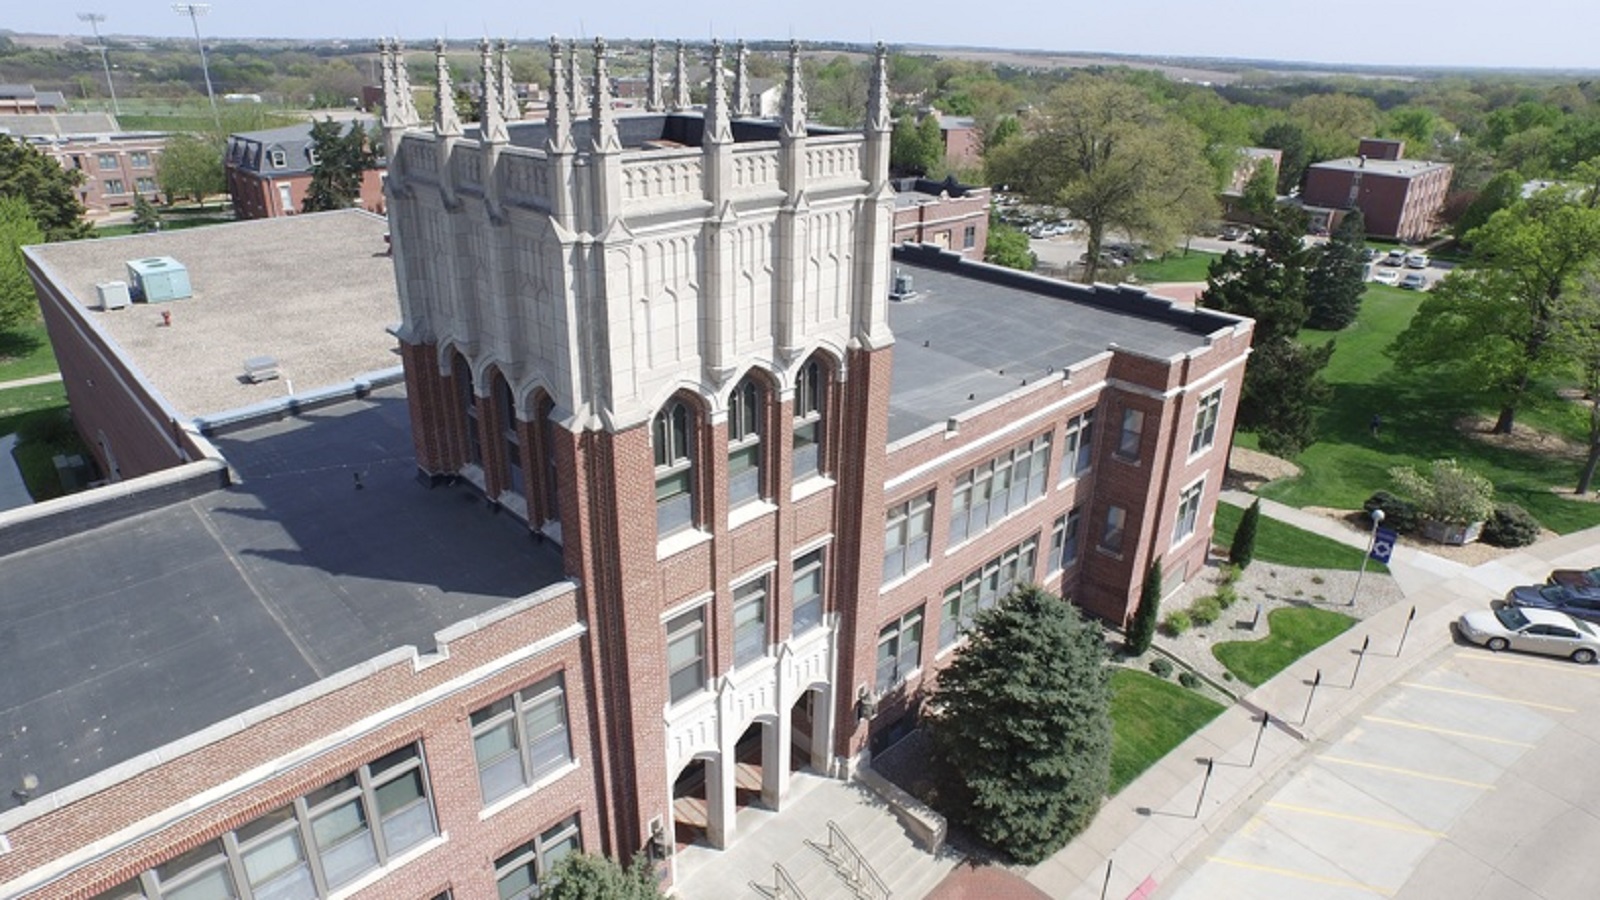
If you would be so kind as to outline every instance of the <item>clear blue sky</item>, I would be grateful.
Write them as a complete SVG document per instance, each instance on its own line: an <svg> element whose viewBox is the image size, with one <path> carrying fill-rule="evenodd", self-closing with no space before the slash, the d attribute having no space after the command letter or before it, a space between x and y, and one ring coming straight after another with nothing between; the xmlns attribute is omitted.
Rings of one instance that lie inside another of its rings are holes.
<svg viewBox="0 0 1600 900"><path fill-rule="evenodd" d="M777 38L966 45L1070 51L1251 58L1374 64L1600 69L1600 0L1412 0L1403 3L1348 0L997 0L965 4L944 0L806 0L798 3L716 0L603 0L599 3L537 4L507 0L357 3L320 0L216 0L200 25L204 35L218 37L368 38L394 34L413 42L438 36L533 38L578 36L753 39ZM87 33L73 12L92 9L107 15L106 33L169 36L191 35L189 22L160 0L74 0L70 4L15 0L0 17L0 28L35 33Z"/></svg>

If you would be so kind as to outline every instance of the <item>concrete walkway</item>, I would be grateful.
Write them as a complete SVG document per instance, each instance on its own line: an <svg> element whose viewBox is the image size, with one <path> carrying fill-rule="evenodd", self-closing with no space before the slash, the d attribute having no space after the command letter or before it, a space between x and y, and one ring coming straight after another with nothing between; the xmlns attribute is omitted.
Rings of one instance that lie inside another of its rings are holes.
<svg viewBox="0 0 1600 900"><path fill-rule="evenodd" d="M1365 620L1339 638L1314 651L1253 691L1154 765L1107 804L1089 828L1058 854L1031 870L1028 880L1054 897L1098 900L1109 875L1105 898L1151 898L1211 840L1237 827L1236 811L1259 795L1321 741L1348 728L1354 714L1453 642L1451 623L1464 611L1483 608L1513 585L1541 581L1552 566L1592 563L1600 527L1547 541L1472 569L1406 547L1394 557L1391 568L1407 599ZM1262 513L1359 548L1366 542L1337 523L1265 500ZM1223 495L1231 502L1249 504L1253 495ZM1370 651L1361 659L1356 651L1370 639ZM1262 728L1261 710L1272 714L1268 727ZM1311 684L1319 672L1322 680L1313 695Z"/></svg>
<svg viewBox="0 0 1600 900"><path fill-rule="evenodd" d="M61 373L51 373L49 374L0 382L0 391L15 388L58 382L62 380Z"/></svg>

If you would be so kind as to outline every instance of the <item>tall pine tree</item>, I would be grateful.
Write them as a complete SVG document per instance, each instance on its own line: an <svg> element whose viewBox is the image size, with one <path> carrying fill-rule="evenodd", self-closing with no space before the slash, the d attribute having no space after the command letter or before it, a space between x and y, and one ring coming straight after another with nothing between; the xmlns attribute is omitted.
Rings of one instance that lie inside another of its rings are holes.
<svg viewBox="0 0 1600 900"><path fill-rule="evenodd" d="M312 124L311 144L315 160L311 170L312 176L303 205L303 212L312 212L348 208L359 199L364 172L376 166L376 155L368 141L365 129L355 121L346 126L329 119Z"/></svg>
<svg viewBox="0 0 1600 900"><path fill-rule="evenodd" d="M1130 655L1140 655L1149 650L1158 624L1160 604L1163 588L1161 559L1153 560L1148 570L1141 593L1141 599L1127 633L1128 651Z"/></svg>
<svg viewBox="0 0 1600 900"><path fill-rule="evenodd" d="M1320 250L1315 265L1308 278L1307 291L1308 327L1321 330L1340 330L1351 324L1357 316L1365 286L1362 276L1364 265L1361 255L1365 242L1364 223L1360 209L1353 209L1344 218Z"/></svg>
<svg viewBox="0 0 1600 900"><path fill-rule="evenodd" d="M1240 569L1247 568L1253 559L1260 514L1260 499L1258 498L1245 511L1235 532L1230 546L1229 561Z"/></svg>

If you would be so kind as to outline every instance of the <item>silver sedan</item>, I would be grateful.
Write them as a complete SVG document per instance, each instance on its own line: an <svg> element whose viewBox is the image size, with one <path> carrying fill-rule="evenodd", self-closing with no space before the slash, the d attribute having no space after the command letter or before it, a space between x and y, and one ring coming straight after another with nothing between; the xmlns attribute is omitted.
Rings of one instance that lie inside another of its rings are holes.
<svg viewBox="0 0 1600 900"><path fill-rule="evenodd" d="M1495 651L1509 649L1568 658L1580 663L1594 663L1600 656L1600 633L1594 626L1556 611L1507 605L1494 609L1466 613L1458 620L1458 629L1464 638Z"/></svg>

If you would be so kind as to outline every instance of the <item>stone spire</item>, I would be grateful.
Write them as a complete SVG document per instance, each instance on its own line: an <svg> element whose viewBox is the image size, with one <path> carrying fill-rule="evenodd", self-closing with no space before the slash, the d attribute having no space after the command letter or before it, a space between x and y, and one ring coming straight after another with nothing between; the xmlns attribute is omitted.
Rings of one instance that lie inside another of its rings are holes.
<svg viewBox="0 0 1600 900"><path fill-rule="evenodd" d="M480 44L482 89L480 116L479 139L485 143L502 144L508 142L508 136L503 118L503 108L501 104L498 80L492 46L489 40L485 37Z"/></svg>
<svg viewBox="0 0 1600 900"><path fill-rule="evenodd" d="M566 84L560 40L553 35L549 41L550 60L550 84L548 104L546 150L551 153L569 153L573 151L572 140L570 94Z"/></svg>
<svg viewBox="0 0 1600 900"><path fill-rule="evenodd" d="M395 89L398 99L398 113L402 125L410 128L421 124L410 83L403 43L397 39L391 42L393 60Z"/></svg>
<svg viewBox="0 0 1600 900"><path fill-rule="evenodd" d="M870 81L866 128L870 132L888 133L891 129L890 102L887 69L887 48L883 42L878 42L876 49L876 54Z"/></svg>
<svg viewBox="0 0 1600 900"><path fill-rule="evenodd" d="M691 104L686 65L686 57L683 42L679 41L676 46L676 51L673 81L673 95L670 107L673 111L681 111L689 108Z"/></svg>
<svg viewBox="0 0 1600 900"><path fill-rule="evenodd" d="M659 62L659 42L653 38L649 44L649 65L647 79L647 88L646 109L651 112L660 112L663 108L663 95Z"/></svg>
<svg viewBox="0 0 1600 900"><path fill-rule="evenodd" d="M376 47L380 54L381 66L382 112L381 125L386 131L401 127L401 111L398 106L400 102L395 83L395 62L390 43L385 38L380 38Z"/></svg>
<svg viewBox="0 0 1600 900"><path fill-rule="evenodd" d="M733 107L733 113L737 116L750 116L754 114L751 105L750 87L747 69L748 50L745 42L742 38L737 44Z"/></svg>
<svg viewBox="0 0 1600 900"><path fill-rule="evenodd" d="M806 121L807 113L801 65L800 50L798 41L791 39L789 50L788 70L783 92L781 116L783 133L791 137L806 135Z"/></svg>
<svg viewBox="0 0 1600 900"><path fill-rule="evenodd" d="M462 134L461 125L454 106L454 91L443 39L438 39L435 48L436 59L437 93L433 125L435 134L442 137L458 137Z"/></svg>
<svg viewBox="0 0 1600 900"><path fill-rule="evenodd" d="M499 43L500 98L502 107L502 117L506 122L520 121L523 117L522 105L517 96L509 54L509 43L503 39Z"/></svg>
<svg viewBox="0 0 1600 900"><path fill-rule="evenodd" d="M569 40L568 45L569 92L571 109L575 112L584 108L586 104L586 94L584 89L583 80L577 45L575 40Z"/></svg>
<svg viewBox="0 0 1600 900"><path fill-rule="evenodd" d="M594 44L593 90L591 109L591 132L594 150L598 153L615 152L621 149L614 118L610 81L607 69L607 48L603 37L597 37Z"/></svg>
<svg viewBox="0 0 1600 900"><path fill-rule="evenodd" d="M704 118L704 134L702 139L704 144L723 144L732 142L725 74L723 68L723 47L720 40L712 40L710 59L710 84Z"/></svg>

